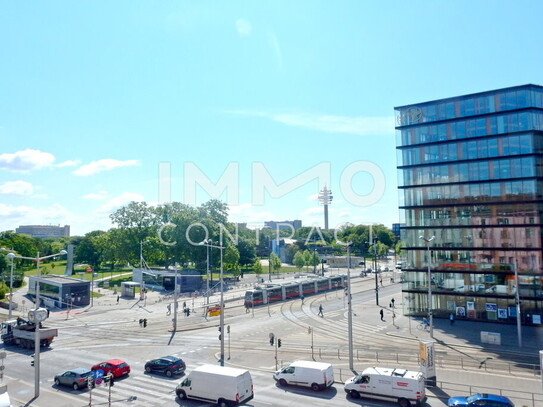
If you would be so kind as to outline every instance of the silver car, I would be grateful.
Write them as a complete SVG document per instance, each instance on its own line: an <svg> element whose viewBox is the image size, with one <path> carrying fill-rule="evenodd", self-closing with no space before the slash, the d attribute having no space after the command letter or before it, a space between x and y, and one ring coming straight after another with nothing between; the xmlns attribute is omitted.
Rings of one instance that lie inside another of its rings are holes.
<svg viewBox="0 0 543 407"><path fill-rule="evenodd" d="M75 391L80 389L88 386L89 377L92 377L93 373L90 369L82 368L74 368L76 369L69 370L61 374L55 375L54 382L56 386L62 385L72 387Z"/></svg>

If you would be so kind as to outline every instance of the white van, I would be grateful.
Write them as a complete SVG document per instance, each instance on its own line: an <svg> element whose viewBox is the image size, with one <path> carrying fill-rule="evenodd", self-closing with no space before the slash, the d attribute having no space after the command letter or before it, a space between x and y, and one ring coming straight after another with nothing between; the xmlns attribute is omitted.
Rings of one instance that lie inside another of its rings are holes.
<svg viewBox="0 0 543 407"><path fill-rule="evenodd" d="M232 405L236 405L251 400L254 396L252 378L249 370L213 365L203 365L193 370L189 374L176 388L176 395L181 399L186 399L188 398L203 401L217 403L221 406Z"/></svg>
<svg viewBox="0 0 543 407"><path fill-rule="evenodd" d="M410 371L403 369L374 367L366 369L360 374L349 379L344 386L345 392L355 399L361 397L392 401L396 401L401 407L409 407L413 403L420 405L426 400L425 389L425 379L422 373L417 371Z"/></svg>
<svg viewBox="0 0 543 407"><path fill-rule="evenodd" d="M309 387L315 391L322 390L330 386L334 383L334 373L332 365L328 363L308 361L296 361L279 370L272 376L281 386L294 385Z"/></svg>

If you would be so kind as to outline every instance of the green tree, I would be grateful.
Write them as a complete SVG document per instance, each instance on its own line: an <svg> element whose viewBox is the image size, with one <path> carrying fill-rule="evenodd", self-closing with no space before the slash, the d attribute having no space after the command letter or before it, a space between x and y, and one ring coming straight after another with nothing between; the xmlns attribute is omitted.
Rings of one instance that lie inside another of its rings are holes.
<svg viewBox="0 0 543 407"><path fill-rule="evenodd" d="M228 271L232 271L236 277L240 272L239 260L240 256L238 249L233 245L229 244L224 251L223 259L225 264L224 269Z"/></svg>
<svg viewBox="0 0 543 407"><path fill-rule="evenodd" d="M253 265L253 270L256 275L258 275L262 274L263 270L263 266L262 266L260 258L257 257L254 262Z"/></svg>
<svg viewBox="0 0 543 407"><path fill-rule="evenodd" d="M303 254L301 251L297 251L294 256L293 260L293 264L299 269L302 269L305 264L305 259Z"/></svg>
<svg viewBox="0 0 543 407"><path fill-rule="evenodd" d="M100 231L98 230L87 233L84 238L75 250L76 260L81 263L86 263L93 267L95 270L99 269L100 264L102 259L102 253L103 247L100 243L100 236L105 234L107 232Z"/></svg>
<svg viewBox="0 0 543 407"><path fill-rule="evenodd" d="M277 272L281 267L281 261L278 256L274 253L271 253L269 258L270 264L271 262L271 267L274 272Z"/></svg>

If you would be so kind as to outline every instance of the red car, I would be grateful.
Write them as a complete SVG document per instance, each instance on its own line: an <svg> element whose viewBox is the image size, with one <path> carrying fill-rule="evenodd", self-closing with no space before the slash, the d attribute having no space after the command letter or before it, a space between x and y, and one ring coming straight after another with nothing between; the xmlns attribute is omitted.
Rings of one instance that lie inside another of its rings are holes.
<svg viewBox="0 0 543 407"><path fill-rule="evenodd" d="M95 371L97 370L101 370L104 372L104 376L108 375L111 372L114 378L117 378L130 373L130 366L125 362L121 360L117 359L112 359L92 366L91 370Z"/></svg>

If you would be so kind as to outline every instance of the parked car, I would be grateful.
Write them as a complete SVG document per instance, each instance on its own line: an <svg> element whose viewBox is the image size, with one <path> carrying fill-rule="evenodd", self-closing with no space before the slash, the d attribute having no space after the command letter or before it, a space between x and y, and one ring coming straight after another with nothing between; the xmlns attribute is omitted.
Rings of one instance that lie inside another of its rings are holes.
<svg viewBox="0 0 543 407"><path fill-rule="evenodd" d="M167 377L171 377L174 375L185 373L184 372L186 368L185 362L181 359L173 356L164 357L147 361L144 368L146 373L164 373Z"/></svg>
<svg viewBox="0 0 543 407"><path fill-rule="evenodd" d="M479 393L468 397L453 397L448 400L448 407L482 407L486 406L491 407L514 407L514 404L507 397L503 396L496 395L483 393Z"/></svg>
<svg viewBox="0 0 543 407"><path fill-rule="evenodd" d="M84 368L75 368L62 373L55 376L54 381L55 385L58 386L62 385L71 387L75 390L78 390L82 388L87 387L88 381L89 376L92 376L92 371L88 369Z"/></svg>
<svg viewBox="0 0 543 407"><path fill-rule="evenodd" d="M125 362L121 360L117 359L112 359L92 366L91 370L95 371L97 370L101 370L104 372L104 376L112 372L114 379L130 373L130 366Z"/></svg>

